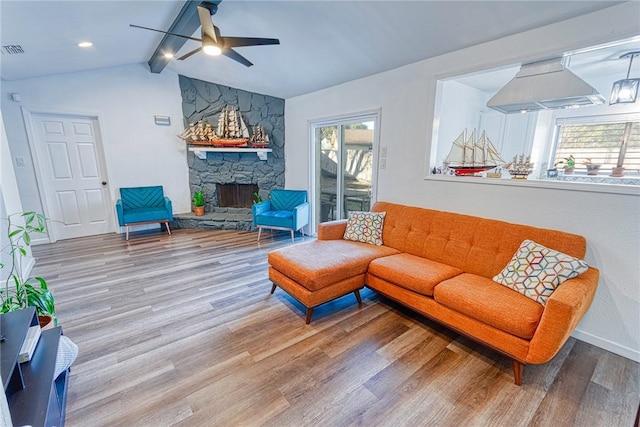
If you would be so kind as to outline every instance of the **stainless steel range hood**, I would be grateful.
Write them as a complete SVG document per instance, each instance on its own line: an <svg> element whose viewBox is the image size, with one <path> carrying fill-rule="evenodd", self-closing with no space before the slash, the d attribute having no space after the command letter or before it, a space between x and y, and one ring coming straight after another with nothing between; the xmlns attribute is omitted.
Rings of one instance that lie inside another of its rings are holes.
<svg viewBox="0 0 640 427"><path fill-rule="evenodd" d="M501 89L487 102L487 107L506 113L519 113L525 111L533 111L545 109L555 109L586 105L602 104L605 100L603 96L599 94L597 90L563 66L560 58L528 64L524 64L514 78Z"/></svg>

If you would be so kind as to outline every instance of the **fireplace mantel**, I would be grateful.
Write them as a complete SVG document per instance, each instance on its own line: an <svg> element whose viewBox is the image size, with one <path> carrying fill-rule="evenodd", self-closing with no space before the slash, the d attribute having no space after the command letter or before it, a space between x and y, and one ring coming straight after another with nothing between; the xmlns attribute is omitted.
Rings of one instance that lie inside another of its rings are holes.
<svg viewBox="0 0 640 427"><path fill-rule="evenodd" d="M259 159L265 161L267 160L267 154L273 151L269 148L261 148L239 147L201 147L189 146L188 150L192 152L200 159L204 160L207 156L207 152L234 152L238 153L249 152L255 152Z"/></svg>

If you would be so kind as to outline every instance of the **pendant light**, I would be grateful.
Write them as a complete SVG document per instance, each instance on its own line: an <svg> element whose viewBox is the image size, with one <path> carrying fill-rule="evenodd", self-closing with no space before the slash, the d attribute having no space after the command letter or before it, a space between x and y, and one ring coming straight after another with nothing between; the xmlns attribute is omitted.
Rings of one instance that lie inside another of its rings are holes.
<svg viewBox="0 0 640 427"><path fill-rule="evenodd" d="M640 55L640 51L633 51L620 56L620 59L628 57L630 58L629 66L626 77L627 78L614 82L609 103L610 105L624 103L634 103L636 100L640 83L640 79L638 78L630 79L629 77L634 57Z"/></svg>

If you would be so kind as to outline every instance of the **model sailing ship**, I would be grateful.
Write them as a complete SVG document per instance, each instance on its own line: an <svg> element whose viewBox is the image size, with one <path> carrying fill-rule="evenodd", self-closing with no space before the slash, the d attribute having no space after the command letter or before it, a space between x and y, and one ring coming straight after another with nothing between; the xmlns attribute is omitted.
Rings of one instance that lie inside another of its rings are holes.
<svg viewBox="0 0 640 427"><path fill-rule="evenodd" d="M248 130L240 114L235 107L224 107L220 113L218 120L217 128L214 130L210 124L200 120L196 123L190 123L189 128L177 136L190 144L197 145L211 145L221 147L246 147L249 140L249 135Z"/></svg>
<svg viewBox="0 0 640 427"><path fill-rule="evenodd" d="M266 148L269 143L269 139L268 135L264 132L264 127L260 125L252 126L252 134L250 138L249 137L249 142L252 147L259 148Z"/></svg>
<svg viewBox="0 0 640 427"><path fill-rule="evenodd" d="M453 141L452 147L444 162L445 166L454 170L456 176L471 175L480 172L498 167L506 163L502 158L484 131L477 141L475 128L467 139L467 128Z"/></svg>
<svg viewBox="0 0 640 427"><path fill-rule="evenodd" d="M534 165L535 164L530 162L530 156L524 157L526 156L522 155L518 158L517 154L514 158L512 162L504 166L512 177L512 179L527 179L527 176L532 173Z"/></svg>
<svg viewBox="0 0 640 427"><path fill-rule="evenodd" d="M249 135L248 130L240 114L235 107L224 107L220 114L216 131L216 137L210 140L214 146L229 147L246 147L249 139Z"/></svg>

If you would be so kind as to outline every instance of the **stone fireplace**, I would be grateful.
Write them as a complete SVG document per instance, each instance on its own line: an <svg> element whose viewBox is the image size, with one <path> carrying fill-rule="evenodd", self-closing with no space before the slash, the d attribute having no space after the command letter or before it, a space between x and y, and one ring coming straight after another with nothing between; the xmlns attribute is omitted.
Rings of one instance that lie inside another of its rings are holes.
<svg viewBox="0 0 640 427"><path fill-rule="evenodd" d="M282 99L194 79L180 75L179 80L182 97L182 106L185 127L202 119L214 126L223 107L235 105L249 129L256 125L263 126L270 139L270 147L273 151L267 154L267 160L261 160L255 152L234 152L230 151L210 152L200 158L191 151L187 151L190 193L202 189L205 194L205 216L196 218L191 215L179 216L176 221L178 227L187 228L251 229L251 205L255 191L266 201L272 188L284 188L284 100ZM230 205L225 199L230 196L226 191L234 191L233 197L240 197L244 202L232 201Z"/></svg>

